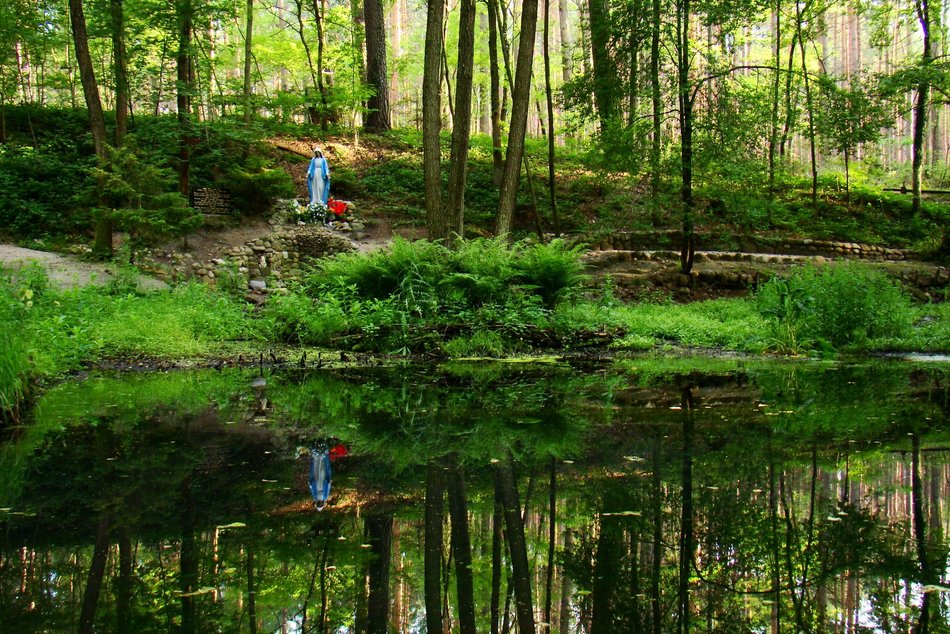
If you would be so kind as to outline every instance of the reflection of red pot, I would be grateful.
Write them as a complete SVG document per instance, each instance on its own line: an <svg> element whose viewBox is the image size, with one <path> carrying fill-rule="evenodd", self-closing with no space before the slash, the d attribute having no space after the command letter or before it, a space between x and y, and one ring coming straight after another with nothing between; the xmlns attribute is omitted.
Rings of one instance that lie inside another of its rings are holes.
<svg viewBox="0 0 950 634"><path fill-rule="evenodd" d="M337 444L328 451L329 455L332 461L333 460L344 457L348 454L348 450L346 448L343 444Z"/></svg>
<svg viewBox="0 0 950 634"><path fill-rule="evenodd" d="M337 216L342 216L345 212L347 208L347 204L345 202L333 199L330 199L328 203L328 208Z"/></svg>

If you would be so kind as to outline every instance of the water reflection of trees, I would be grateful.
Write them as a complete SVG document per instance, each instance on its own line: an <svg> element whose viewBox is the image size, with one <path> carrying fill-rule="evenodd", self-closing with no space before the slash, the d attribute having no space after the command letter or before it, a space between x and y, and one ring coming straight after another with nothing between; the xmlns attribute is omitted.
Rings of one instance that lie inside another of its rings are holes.
<svg viewBox="0 0 950 634"><path fill-rule="evenodd" d="M937 590L945 576L944 505L950 473L940 423L946 419L931 377L896 373L869 387L862 370L847 372L677 376L641 383L636 375L584 378L519 373L392 378L381 375L268 377L269 421L230 424L251 402L242 388L171 411L167 406L134 408L109 416L110 407L69 416L47 430L8 504L21 516L7 514L0 569L0 630L195 631L223 630L400 631L520 632L854 631L871 625L882 631L945 631L947 607ZM334 488L350 494L319 516L312 510L304 476L291 458L292 448L316 433L342 438L354 451L334 476ZM98 601L90 594L99 578Z"/></svg>

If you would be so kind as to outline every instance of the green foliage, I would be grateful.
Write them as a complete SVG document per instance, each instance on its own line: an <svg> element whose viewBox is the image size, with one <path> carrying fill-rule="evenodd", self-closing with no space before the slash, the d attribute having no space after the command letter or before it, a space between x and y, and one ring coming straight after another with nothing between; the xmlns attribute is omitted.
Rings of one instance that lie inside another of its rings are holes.
<svg viewBox="0 0 950 634"><path fill-rule="evenodd" d="M89 215L77 209L77 203L88 182L88 169L96 158L78 154L77 149L64 147L57 140L37 147L0 144L0 224L5 232L21 236L32 236L73 231L89 223Z"/></svg>
<svg viewBox="0 0 950 634"><path fill-rule="evenodd" d="M92 169L96 183L95 192L89 196L107 207L98 209L95 213L107 215L121 228L129 232L133 261L135 249L171 236L183 236L193 231L203 223L202 218L174 188L174 176L169 170L161 168L142 159L131 144L121 148L109 148L105 161L99 167Z"/></svg>
<svg viewBox="0 0 950 634"><path fill-rule="evenodd" d="M434 242L396 240L389 250L341 255L324 261L305 277L303 288L297 294L275 300L266 310L269 332L282 340L321 345L346 341L359 346L406 351L438 345L437 334L426 329L441 323L462 330L501 327L516 348L527 327L548 327L548 311L580 284L579 248L568 248L561 240L547 245L517 244L510 248L504 240L476 240L458 243L456 251ZM485 349L497 351L498 336L489 339L483 335Z"/></svg>
<svg viewBox="0 0 950 634"><path fill-rule="evenodd" d="M28 392L28 382L31 369L25 345L18 337L13 336L17 331L26 311L32 307L33 290L26 287L17 289L10 286L9 281L0 279L0 332L8 333L5 343L0 348L0 421L16 416L20 404Z"/></svg>
<svg viewBox="0 0 950 634"><path fill-rule="evenodd" d="M809 267L801 269L787 279L774 279L762 287L755 298L762 314L771 318L780 346L806 348L826 342L835 347L864 344L869 340L882 337L900 337L908 332L912 313L909 299L883 272L852 263L821 268Z"/></svg>
<svg viewBox="0 0 950 634"><path fill-rule="evenodd" d="M266 162L260 157L253 157L244 165L236 165L227 170L222 180L222 185L231 193L233 203L237 209L245 213L259 215L267 212L278 198L294 198L296 194L294 183L290 175L282 169L266 167Z"/></svg>

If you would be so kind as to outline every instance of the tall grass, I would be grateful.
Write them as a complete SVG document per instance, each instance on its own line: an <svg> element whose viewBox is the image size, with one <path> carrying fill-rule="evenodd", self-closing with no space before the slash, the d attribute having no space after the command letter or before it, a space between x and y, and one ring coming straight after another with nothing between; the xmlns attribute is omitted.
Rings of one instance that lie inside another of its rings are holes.
<svg viewBox="0 0 950 634"><path fill-rule="evenodd" d="M792 351L796 348L865 346L870 339L901 337L909 333L914 313L910 299L885 273L858 263L849 263L818 268L813 266L805 267L786 278L775 278L760 289L755 300L762 314L771 319L775 347Z"/></svg>
<svg viewBox="0 0 950 634"><path fill-rule="evenodd" d="M17 417L20 404L26 397L28 390L28 384L30 365L26 349L19 336L26 307L24 301L25 295L20 298L16 297L15 292L7 280L0 279L0 333L3 333L3 344L0 348L0 420ZM25 299L26 303L32 299Z"/></svg>

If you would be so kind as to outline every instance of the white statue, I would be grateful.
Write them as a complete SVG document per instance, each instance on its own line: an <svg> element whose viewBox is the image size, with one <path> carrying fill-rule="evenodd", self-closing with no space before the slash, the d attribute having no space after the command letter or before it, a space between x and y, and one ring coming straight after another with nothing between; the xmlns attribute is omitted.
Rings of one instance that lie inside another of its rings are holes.
<svg viewBox="0 0 950 634"><path fill-rule="evenodd" d="M329 199L330 177L328 162L319 148L313 148L314 156L310 163L307 174L307 182L310 204L319 203L326 205Z"/></svg>

